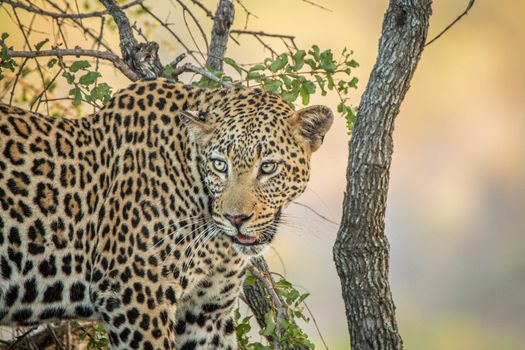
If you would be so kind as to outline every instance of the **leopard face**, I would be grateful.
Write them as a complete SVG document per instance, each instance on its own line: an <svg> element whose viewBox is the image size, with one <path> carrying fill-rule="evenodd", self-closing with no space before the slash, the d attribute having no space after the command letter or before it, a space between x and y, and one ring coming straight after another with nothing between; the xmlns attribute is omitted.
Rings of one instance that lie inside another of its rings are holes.
<svg viewBox="0 0 525 350"><path fill-rule="evenodd" d="M187 112L183 114L190 125L190 131L200 148L200 167L203 174L205 185L210 195L210 212L214 224L218 231L232 238L234 249L247 255L260 254L274 239L283 209L293 200L304 192L310 175L310 155L319 147L326 132L329 128L333 118L329 108L316 106L295 112L283 101L274 96L260 92L263 100L271 96L271 103L254 108L245 107L240 113L238 108L226 111L218 109L205 113Z"/></svg>

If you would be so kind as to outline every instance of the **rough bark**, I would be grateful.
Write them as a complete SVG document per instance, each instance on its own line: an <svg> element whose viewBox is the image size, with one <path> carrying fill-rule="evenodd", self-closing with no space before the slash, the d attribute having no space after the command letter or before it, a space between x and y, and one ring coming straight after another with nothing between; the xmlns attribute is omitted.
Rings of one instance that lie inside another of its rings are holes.
<svg viewBox="0 0 525 350"><path fill-rule="evenodd" d="M350 151L347 172L347 185L343 206L343 217L334 248L334 259L341 282L352 349L402 349L403 345L395 317L395 308L388 281L389 261L389 245L385 232L385 212L393 143L392 138L394 123L425 44L431 11L431 0L391 0L384 18L382 33L380 40L378 57L360 104L349 147Z"/></svg>
<svg viewBox="0 0 525 350"><path fill-rule="evenodd" d="M223 65L223 61L227 46L231 26L233 22L235 11L233 2L230 0L220 0L217 10L214 17L214 22L212 30L212 35L208 55L207 64L213 71L222 71Z"/></svg>
<svg viewBox="0 0 525 350"><path fill-rule="evenodd" d="M123 60L142 78L153 78L162 76L163 72L163 67L160 61L158 54L159 45L155 42L138 43L133 34L133 30L127 16L121 7L116 4L115 0L99 0L104 5L115 21L119 31L120 45Z"/></svg>
<svg viewBox="0 0 525 350"><path fill-rule="evenodd" d="M259 325L265 325L264 315L270 310L272 310L272 304L271 299L267 298L268 293L263 285L259 283L257 283L252 286L244 285L243 290L247 300L248 305L253 312L256 319ZM260 257L256 257L251 259L252 265L260 271L268 272L269 268L264 258Z"/></svg>

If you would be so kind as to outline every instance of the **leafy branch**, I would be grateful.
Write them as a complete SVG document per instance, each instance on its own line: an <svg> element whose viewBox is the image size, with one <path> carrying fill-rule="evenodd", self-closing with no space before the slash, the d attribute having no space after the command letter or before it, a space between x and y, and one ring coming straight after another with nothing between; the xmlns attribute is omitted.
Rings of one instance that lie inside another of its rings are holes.
<svg viewBox="0 0 525 350"><path fill-rule="evenodd" d="M356 110L350 103L349 93L351 89L357 88L358 78L353 75L353 69L358 67L358 63L352 58L352 52L344 49L336 61L332 51L328 50L321 51L318 46L314 45L308 51L302 50L281 54L274 58L266 58L262 63L246 68L231 58L225 58L224 63L230 67L239 76L235 78L222 71L212 71L216 79L205 77L193 84L202 87L233 86L244 87L257 86L279 95L290 104L294 104L300 99L302 105L308 105L313 94L320 91L322 96L326 96L329 91L335 92L339 99L337 109L345 118L349 132L354 122Z"/></svg>

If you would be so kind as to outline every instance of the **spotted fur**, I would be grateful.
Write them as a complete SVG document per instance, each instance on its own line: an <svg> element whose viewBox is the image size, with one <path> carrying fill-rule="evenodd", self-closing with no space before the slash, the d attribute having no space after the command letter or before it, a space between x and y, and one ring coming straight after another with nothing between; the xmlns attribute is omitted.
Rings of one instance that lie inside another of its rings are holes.
<svg viewBox="0 0 525 350"><path fill-rule="evenodd" d="M232 312L243 278L248 258L259 253L274 239L282 208L304 191L309 175L309 155L319 147L333 119L329 108L317 106L295 112L277 96L257 89L200 89L162 80L136 82L120 92L98 113L78 119L48 117L0 104L0 323L4 325L29 325L64 319L103 320L113 349L237 349Z"/></svg>

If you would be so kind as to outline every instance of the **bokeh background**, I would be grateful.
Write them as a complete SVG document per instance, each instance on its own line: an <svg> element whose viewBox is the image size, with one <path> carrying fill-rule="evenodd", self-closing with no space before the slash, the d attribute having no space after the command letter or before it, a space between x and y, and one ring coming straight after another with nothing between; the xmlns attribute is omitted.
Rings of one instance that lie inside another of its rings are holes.
<svg viewBox="0 0 525 350"><path fill-rule="evenodd" d="M478 0L469 14L440 39L426 48L396 122L386 227L391 246L391 287L397 307L398 322L407 349L448 349L452 350L497 349L525 349L525 20L525 2L517 0L498 1ZM299 0L243 0L243 4L258 17L250 17L249 29L295 35L298 47L309 48L313 43L338 53L345 47L353 50L360 66L355 72L360 79L359 88L353 93L354 105L358 104L375 60L383 16L387 6L387 0L317 0L329 12ZM331 350L349 349L340 285L332 259L332 248L338 228L300 205L291 205L288 211L290 224L282 228L274 249L267 254L271 267L311 294L307 301L328 346ZM349 138L342 117L338 117L323 146L313 157L311 184L299 202L307 205L336 222L340 221ZM433 37L462 12L467 5L466 1L435 1L429 36ZM268 55L253 38L241 38L241 47L231 42L227 54L239 62L259 62ZM149 38L161 43L161 60L167 64L180 48L163 29L150 25L145 31ZM5 10L0 10L0 32L10 32L14 49L22 49L23 43L12 18ZM145 3L155 12L165 15L173 10L169 1L149 1ZM108 68L103 78L115 87L124 87L129 82ZM311 102L336 107L336 96L316 96ZM69 39L83 46L83 36L67 27ZM239 6L234 28L243 28L245 21L245 14ZM35 24L44 35L53 31L49 22L42 21ZM313 323L306 326L313 339L323 348ZM171 23L180 23L181 37L190 40L177 16L173 14ZM210 23L203 17L202 25L209 31ZM203 1L212 9L217 5L214 1ZM20 11L26 21L30 17Z"/></svg>

